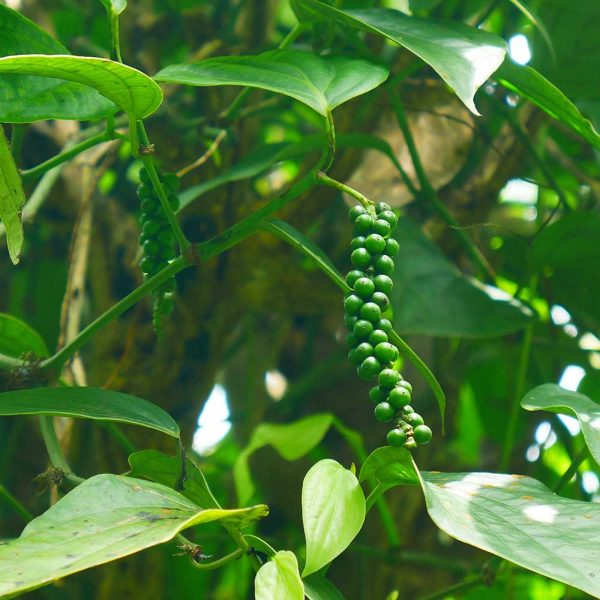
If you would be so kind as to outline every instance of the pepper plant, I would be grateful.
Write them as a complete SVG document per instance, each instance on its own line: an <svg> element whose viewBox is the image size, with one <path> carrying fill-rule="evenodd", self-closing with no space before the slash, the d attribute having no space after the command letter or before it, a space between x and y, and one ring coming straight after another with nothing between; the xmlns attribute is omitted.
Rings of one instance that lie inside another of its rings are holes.
<svg viewBox="0 0 600 600"><path fill-rule="evenodd" d="M89 0L79 3L10 2L0 7L0 230L8 250L0 261L0 597L71 598L233 598L335 600L343 598L599 598L600 463L599 162L597 37L600 12L594 0L580 0L576 10L562 0L440 2L429 1L224 0L220 2Z"/></svg>

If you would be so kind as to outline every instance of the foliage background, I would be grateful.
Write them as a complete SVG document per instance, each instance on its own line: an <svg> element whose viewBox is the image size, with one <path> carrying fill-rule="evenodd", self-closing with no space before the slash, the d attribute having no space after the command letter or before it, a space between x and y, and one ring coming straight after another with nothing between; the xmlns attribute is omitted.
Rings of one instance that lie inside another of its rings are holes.
<svg viewBox="0 0 600 600"><path fill-rule="evenodd" d="M397 262L396 326L434 371L449 398L446 437L442 437L434 398L410 363L402 372L415 388L415 403L435 431L434 441L415 454L419 467L444 471L499 471L527 474L554 485L583 444L556 415L520 412L514 437L506 444L511 411L523 392L543 382L558 382L567 369L583 378L578 388L598 400L600 357L597 266L599 233L597 152L568 129L500 87L486 86L475 100L483 117L474 118L430 70L421 64L399 87L424 169L441 202L487 258L497 286L535 309L538 317L532 325L517 311L502 314L475 301L471 284L453 281L443 256L467 274L481 275L429 196L410 194L387 157L362 147L341 148L331 175L401 209L413 224L402 226L400 239L406 246ZM268 234L261 234L178 278L179 291L174 317L166 320L164 339L157 342L151 326L149 303L142 303L102 331L65 376L72 381L126 391L160 404L177 420L190 444L203 406L216 382L226 389L232 430L211 454L199 459L207 478L224 505L233 505L232 464L260 422L290 422L316 412L330 412L360 434L368 451L382 444L384 432L372 417L366 384L358 383L341 341L343 325L340 292L306 259ZM52 349L69 328L88 322L142 281L137 266L137 168L124 148L115 146L99 156L89 154L65 168L35 219L27 225L26 251L18 269L0 257L1 309L31 323ZM128 63L152 74L167 65L215 55L254 54L277 46L295 21L286 2L159 0L132 2L121 18L122 52ZM401 598L420 598L460 580L488 560L484 554L443 535L430 522L419 490L403 487L387 494L401 545L392 546L374 510L353 547L331 567L329 575L348 598L383 598L397 588ZM598 42L590 23L599 23L597 2L527 2L545 28L554 50L513 2L410 1L414 13L482 24L506 39L523 32L530 41L535 66L580 105L592 121L598 117ZM33 598L243 598L250 594L252 577L246 560L209 574L195 571L172 543L83 573L28 595ZM250 458L258 499L270 506L270 517L259 524L259 533L281 548L298 548L303 542L299 500L302 478L316 460L330 455L346 466L357 459L341 435L332 429L315 451L290 464L266 447ZM210 160L184 178L184 187L206 182L269 143L293 143L321 130L313 112L290 99L253 91L246 114L237 119ZM176 171L199 157L216 137L219 114L235 97L239 89L165 87L166 103L147 124L163 169ZM205 241L280 193L315 157L304 155L276 163L260 175L213 189L183 211L183 228L192 241ZM0 481L36 515L48 507L49 491L35 495L32 479L47 467L47 458L33 418L0 419ZM109 33L101 2L28 1L17 7L77 54L109 55ZM289 206L281 216L316 242L342 271L347 270L350 235L344 198L323 187ZM366 133L385 138L415 181L414 169L385 92L378 89L336 110L337 133ZM83 476L128 470L126 455L106 430L88 421L66 426L64 441L75 471ZM409 52L367 35L363 44L335 27L315 26L296 41L297 47L379 55L392 64L394 73L413 63ZM578 598L586 595L526 571L505 571L492 588L475 588L466 598ZM26 128L18 166L26 170L56 153L80 126L73 122L43 122ZM564 494L592 501L598 488L598 466L587 460ZM216 526L197 533L206 553L219 556L231 549ZM90 249L78 292L65 295L69 261ZM172 450L160 436L132 428L125 430L137 446ZM289 384L283 397L275 402L264 385L266 372L280 371ZM16 536L23 526L7 506L0 504L0 536ZM548 224L574 222L574 230Z"/></svg>

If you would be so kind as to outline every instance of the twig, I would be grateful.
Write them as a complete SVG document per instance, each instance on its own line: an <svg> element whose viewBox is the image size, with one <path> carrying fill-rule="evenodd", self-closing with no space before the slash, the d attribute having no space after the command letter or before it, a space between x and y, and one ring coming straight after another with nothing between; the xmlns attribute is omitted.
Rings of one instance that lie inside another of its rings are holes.
<svg viewBox="0 0 600 600"><path fill-rule="evenodd" d="M9 506L11 506L16 513L19 514L24 521L27 522L31 521L34 517L24 506L19 500L10 493L7 488L0 483L0 498L3 498Z"/></svg>
<svg viewBox="0 0 600 600"><path fill-rule="evenodd" d="M553 490L556 494L563 490L565 486L569 483L575 474L576 474L579 467L590 455L588 447L584 446L582 449L574 459L569 467L561 477L555 486Z"/></svg>
<svg viewBox="0 0 600 600"><path fill-rule="evenodd" d="M215 138L205 153L192 163L181 169L177 172L177 177L181 178L206 162L217 150L227 134L227 130L222 129Z"/></svg>

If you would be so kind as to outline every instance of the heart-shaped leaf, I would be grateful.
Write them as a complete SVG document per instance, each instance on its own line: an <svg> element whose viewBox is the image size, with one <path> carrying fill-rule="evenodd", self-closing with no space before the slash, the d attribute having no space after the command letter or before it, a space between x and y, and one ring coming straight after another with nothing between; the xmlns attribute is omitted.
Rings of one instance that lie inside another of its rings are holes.
<svg viewBox="0 0 600 600"><path fill-rule="evenodd" d="M42 515L29 523L19 538L0 543L0 596L13 596L39 587L74 573L127 556L170 540L186 528L214 521L237 522L243 517L253 516L259 519L267 514L267 507L262 505L236 510L213 509L203 510L175 491L159 484L116 475L102 474L89 479L69 493Z"/></svg>
<svg viewBox="0 0 600 600"><path fill-rule="evenodd" d="M585 591L596 597L600 596L600 550L589 541L600 536L600 508L598 504L572 500L555 495L539 481L525 476L487 473L461 473L417 472L410 453L399 449L379 448L368 458L361 472L361 478L374 479L387 489L395 485L420 483L424 493L429 514L438 527L454 538L497 555L525 568Z"/></svg>
<svg viewBox="0 0 600 600"><path fill-rule="evenodd" d="M60 387L58 388L40 388L10 391L0 394L0 416L38 414L61 416L120 422L154 429L177 438L180 433L177 423L162 408L143 399L123 393L89 387Z"/></svg>
<svg viewBox="0 0 600 600"><path fill-rule="evenodd" d="M255 600L304 600L304 587L299 574L297 560L294 554L289 551L279 551L265 564L259 570L255 579Z"/></svg>
<svg viewBox="0 0 600 600"><path fill-rule="evenodd" d="M532 67L519 65L507 59L494 75L495 79L508 89L528 99L554 118L569 126L584 139L596 147L600 149L600 136L589 120L584 117L572 101L557 87Z"/></svg>
<svg viewBox="0 0 600 600"><path fill-rule="evenodd" d="M45 343L39 334L22 321L11 315L0 312L0 353L10 357L17 358L23 354L32 352L36 357L43 358L48 357L48 351Z"/></svg>
<svg viewBox="0 0 600 600"><path fill-rule="evenodd" d="M521 402L523 408L530 411L543 410L555 413L568 415L577 417L581 425L581 429L587 445L596 462L600 464L600 405L584 395L577 392L567 390L555 384L543 384L527 393Z"/></svg>
<svg viewBox="0 0 600 600"><path fill-rule="evenodd" d="M359 532L364 522L366 511L365 497L355 475L334 460L324 459L315 464L308 472L304 480L302 490L302 513L306 544L306 561L302 576L316 572L334 559L345 550Z"/></svg>
<svg viewBox="0 0 600 600"><path fill-rule="evenodd" d="M479 114L472 99L478 89L503 62L506 52L506 44L502 39L488 32L453 21L443 21L413 17L393 9L371 8L352 10L341 10L317 0L295 0L294 4L302 9L302 15L325 18L366 31L378 34L410 50L428 64L453 88L457 95L473 113Z"/></svg>
<svg viewBox="0 0 600 600"><path fill-rule="evenodd" d="M0 58L0 73L10 73L48 77L84 84L93 88L135 119L141 119L152 113L161 105L162 95L160 88L153 80L137 69L107 59L83 56L57 55L29 54Z"/></svg>
<svg viewBox="0 0 600 600"><path fill-rule="evenodd" d="M333 415L326 413L313 415L289 424L279 424L261 423L254 431L248 445L238 456L234 464L234 479L236 490L240 504L246 504L253 495L255 488L248 465L248 460L252 453L269 444L286 460L290 461L297 460L318 445L333 422Z"/></svg>
<svg viewBox="0 0 600 600"><path fill-rule="evenodd" d="M25 197L20 176L12 155L8 141L4 133L3 128L0 124L0 218L5 228L8 251L12 262L16 265L19 261L19 257L24 239L23 229L21 219L21 209L25 202Z"/></svg>
<svg viewBox="0 0 600 600"><path fill-rule="evenodd" d="M81 120L96 119L113 113L118 109L113 103L89 86L57 79L19 74L7 74L0 77L0 122L15 123L24 123L47 119L72 119ZM0 4L0 56L31 54L56 54L67 55L69 51L45 31L16 11Z"/></svg>
<svg viewBox="0 0 600 600"><path fill-rule="evenodd" d="M380 85L388 77L388 70L382 66L373 64L363 60L343 57L324 59L312 53L296 50L274 50L259 55L249 56L232 56L212 58L193 64L171 65L160 71L154 78L159 81L200 86L231 85L245 86L263 89L290 96L308 105L320 114L325 115L339 105Z"/></svg>

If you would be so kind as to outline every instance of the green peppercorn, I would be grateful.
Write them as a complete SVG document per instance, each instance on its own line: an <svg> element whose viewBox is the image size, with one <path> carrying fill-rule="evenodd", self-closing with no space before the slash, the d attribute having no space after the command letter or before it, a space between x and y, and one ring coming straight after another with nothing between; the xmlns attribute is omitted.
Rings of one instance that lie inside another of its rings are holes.
<svg viewBox="0 0 600 600"><path fill-rule="evenodd" d="M156 264L155 260L147 256L146 256L141 260L140 265L140 267L143 273L148 274L152 273L154 270L156 266Z"/></svg>
<svg viewBox="0 0 600 600"><path fill-rule="evenodd" d="M387 400L388 392L385 388L382 388L378 386L373 386L369 392L369 396L370 400L376 404L383 402Z"/></svg>
<svg viewBox="0 0 600 600"><path fill-rule="evenodd" d="M426 444L430 442L432 438L432 430L426 425L422 424L415 427L413 433L414 440L419 444Z"/></svg>
<svg viewBox="0 0 600 600"><path fill-rule="evenodd" d="M346 282L350 287L354 287L355 282L359 279L366 276L364 272L359 270L351 270L346 276Z"/></svg>
<svg viewBox="0 0 600 600"><path fill-rule="evenodd" d="M401 409L410 402L411 398L410 392L404 388L396 386L390 392L389 397L389 401L396 409Z"/></svg>
<svg viewBox="0 0 600 600"><path fill-rule="evenodd" d="M376 213L379 214L385 211L391 211L391 206L387 203L383 202L379 202L375 204Z"/></svg>
<svg viewBox="0 0 600 600"><path fill-rule="evenodd" d="M352 239L350 245L352 250L365 247L365 243L367 238L363 236L357 236Z"/></svg>
<svg viewBox="0 0 600 600"><path fill-rule="evenodd" d="M369 336L369 342L374 346L388 341L388 337L386 333L380 329L375 329Z"/></svg>
<svg viewBox="0 0 600 600"><path fill-rule="evenodd" d="M382 402L377 404L374 410L374 412L376 419L382 422L387 422L391 421L394 417L396 412L394 408L390 404L386 402Z"/></svg>
<svg viewBox="0 0 600 600"><path fill-rule="evenodd" d="M393 272L395 267L393 259L386 255L380 255L375 258L374 265L375 270L379 274L389 275Z"/></svg>
<svg viewBox="0 0 600 600"><path fill-rule="evenodd" d="M344 301L344 310L347 315L358 315L360 310L364 303L360 297L355 294L349 294Z"/></svg>
<svg viewBox="0 0 600 600"><path fill-rule="evenodd" d="M390 388L394 388L397 384L400 379L400 374L393 369L386 368L381 371L379 375L378 381L380 386Z"/></svg>
<svg viewBox="0 0 600 600"><path fill-rule="evenodd" d="M373 355L374 348L367 342L361 342L355 349L357 358L359 358L360 362L364 361L367 358Z"/></svg>
<svg viewBox="0 0 600 600"><path fill-rule="evenodd" d="M354 223L353 231L355 235L366 235L370 234L374 226L374 220L370 215L365 213L358 216Z"/></svg>
<svg viewBox="0 0 600 600"><path fill-rule="evenodd" d="M411 393L412 393L412 385L407 381L404 380L400 381L398 385L406 389Z"/></svg>
<svg viewBox="0 0 600 600"><path fill-rule="evenodd" d="M424 424L424 420L422 416L415 412L414 412L407 414L405 417L406 422L410 424L413 428L418 426Z"/></svg>
<svg viewBox="0 0 600 600"><path fill-rule="evenodd" d="M366 267L370 265L371 259L371 254L364 248L357 248L352 252L351 257L351 261L354 266L359 267Z"/></svg>
<svg viewBox="0 0 600 600"><path fill-rule="evenodd" d="M390 223L386 220L379 218L377 218L373 223L370 229L375 233L383 237L387 237L391 232L392 229Z"/></svg>
<svg viewBox="0 0 600 600"><path fill-rule="evenodd" d="M378 305L383 313L389 306L390 302L389 298L384 292L375 291L371 297L371 301Z"/></svg>
<svg viewBox="0 0 600 600"><path fill-rule="evenodd" d="M375 290L375 286L373 281L367 277L362 277L357 279L353 286L356 293L360 298L365 299L369 299Z"/></svg>
<svg viewBox="0 0 600 600"><path fill-rule="evenodd" d="M353 333L348 333L345 337L345 341L347 345L351 348L353 348L357 346L360 342Z"/></svg>
<svg viewBox="0 0 600 600"><path fill-rule="evenodd" d="M369 321L360 319L356 321L356 322L353 328L354 335L359 339L364 340L362 339L367 339L373 330L373 324Z"/></svg>
<svg viewBox="0 0 600 600"><path fill-rule="evenodd" d="M393 286L393 282L391 278L387 275L380 274L375 276L373 280L376 290L388 295L391 293Z"/></svg>
<svg viewBox="0 0 600 600"><path fill-rule="evenodd" d="M359 314L361 318L369 321L373 323L378 322L381 317L381 309L378 305L373 302L366 302L361 306Z"/></svg>
<svg viewBox="0 0 600 600"><path fill-rule="evenodd" d="M142 246L144 254L152 258L158 258L160 253L161 247L155 240L149 239L147 241L143 242L143 246Z"/></svg>
<svg viewBox="0 0 600 600"><path fill-rule="evenodd" d="M398 219L394 213L390 210L386 210L379 213L377 218L383 220L387 221L393 231L396 226L398 222Z"/></svg>
<svg viewBox="0 0 600 600"><path fill-rule="evenodd" d="M381 368L381 364L375 357L371 356L364 359L358 368L357 373L360 379L367 381L375 377Z"/></svg>
<svg viewBox="0 0 600 600"><path fill-rule="evenodd" d="M397 359L398 355L398 351L395 345L386 342L382 342L384 343L377 344L374 349L374 354L377 359L384 364L393 362Z"/></svg>
<svg viewBox="0 0 600 600"><path fill-rule="evenodd" d="M391 323L388 319L383 318L379 320L379 321L376 325L376 329L382 330L389 336L392 332L393 331L393 327Z"/></svg>
<svg viewBox="0 0 600 600"><path fill-rule="evenodd" d="M402 447L407 440L406 433L402 429L396 428L389 431L387 435L387 441L390 446L397 447Z"/></svg>
<svg viewBox="0 0 600 600"><path fill-rule="evenodd" d="M386 240L380 235L373 233L368 236L365 241L364 245L369 252L373 254L379 254L383 252L386 247Z"/></svg>
<svg viewBox="0 0 600 600"><path fill-rule="evenodd" d="M387 238L385 248L382 252L386 255L392 257L396 256L398 253L400 248L399 244L396 239L389 237L391 238Z"/></svg>
<svg viewBox="0 0 600 600"><path fill-rule="evenodd" d="M347 328L351 331L353 331L355 325L358 320L358 317L354 316L346 315L344 318L344 322Z"/></svg>

